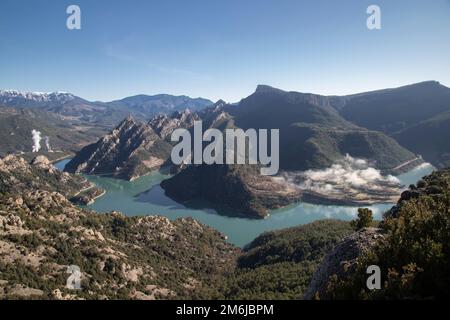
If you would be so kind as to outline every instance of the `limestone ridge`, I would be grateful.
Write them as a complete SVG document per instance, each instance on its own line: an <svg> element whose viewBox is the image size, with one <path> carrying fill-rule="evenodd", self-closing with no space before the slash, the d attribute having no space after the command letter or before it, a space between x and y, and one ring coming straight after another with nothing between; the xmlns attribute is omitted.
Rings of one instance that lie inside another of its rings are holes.
<svg viewBox="0 0 450 320"><path fill-rule="evenodd" d="M229 213L230 209L237 215L241 214L253 218L265 218L268 214L269 210L283 207L299 200L300 195L298 190L284 183L280 179L267 176L260 176L258 166L242 165L224 165L202 165L180 166L172 169L177 175L162 182L161 186L169 197L181 202L188 203L192 200L201 199L209 201L221 207L219 211L223 209ZM182 127L190 130L195 121L202 120L203 129L214 128L221 130L236 128L233 117L227 112L228 105L220 99L214 106L195 113L187 111L180 113L175 113L170 116L161 116L150 121L151 127L165 139L177 128Z"/></svg>
<svg viewBox="0 0 450 320"><path fill-rule="evenodd" d="M130 115L113 130L102 138L96 143L83 148L66 166L66 171L74 173L99 174L107 174L119 178L131 180L150 172L161 167L170 156L170 145L158 136L152 128L144 123L136 122Z"/></svg>
<svg viewBox="0 0 450 320"><path fill-rule="evenodd" d="M212 127L222 129L233 126L231 118L223 109L223 102L219 102L212 107L198 112L187 110L174 112L170 116L162 114L154 117L147 123L136 121L130 116L123 120L116 128L96 142L83 148L66 166L65 170L72 173L99 174L104 174L123 179L132 180L158 169L168 163L172 146L170 140L171 133L178 128L192 129L195 121L203 121L204 128Z"/></svg>

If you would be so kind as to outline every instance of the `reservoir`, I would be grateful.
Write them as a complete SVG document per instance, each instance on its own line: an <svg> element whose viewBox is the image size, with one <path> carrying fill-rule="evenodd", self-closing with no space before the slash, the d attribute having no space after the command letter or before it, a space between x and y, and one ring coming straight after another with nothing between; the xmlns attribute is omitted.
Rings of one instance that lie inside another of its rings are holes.
<svg viewBox="0 0 450 320"><path fill-rule="evenodd" d="M316 220L328 218L346 220L353 220L356 216L358 207L344 206L333 206L302 203L297 203L281 209L272 210L269 217L259 220L251 219L230 215L220 215L206 203L196 203L189 207L180 204L165 196L164 191L159 185L161 181L170 177L157 171L149 175L140 178L132 182L99 176L85 176L93 183L106 190L106 194L96 200L88 209L101 213L117 211L129 216L148 215L159 215L164 216L172 220L181 217L191 217L218 230L228 237L228 241L241 247L250 242L260 234L266 231L291 227L308 223ZM424 176L432 172L434 168L428 164L424 164L398 177L402 184L406 186L415 183ZM393 204L378 204L368 207L373 211L375 219L381 219L383 212L391 208ZM71 159L66 159L55 164L60 171Z"/></svg>

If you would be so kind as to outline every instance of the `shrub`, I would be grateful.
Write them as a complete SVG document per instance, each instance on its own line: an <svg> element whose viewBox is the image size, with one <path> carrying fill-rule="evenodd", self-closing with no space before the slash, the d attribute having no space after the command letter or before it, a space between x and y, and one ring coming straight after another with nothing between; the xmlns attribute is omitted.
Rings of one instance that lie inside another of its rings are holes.
<svg viewBox="0 0 450 320"><path fill-rule="evenodd" d="M354 220L351 222L352 226L355 230L360 230L371 226L373 222L373 215L371 210L366 208L359 208L358 211L358 219Z"/></svg>

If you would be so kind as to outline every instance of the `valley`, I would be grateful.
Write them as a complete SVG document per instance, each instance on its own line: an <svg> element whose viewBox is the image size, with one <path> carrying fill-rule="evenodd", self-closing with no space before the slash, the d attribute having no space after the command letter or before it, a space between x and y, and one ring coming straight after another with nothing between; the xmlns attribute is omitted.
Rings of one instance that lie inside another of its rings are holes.
<svg viewBox="0 0 450 320"><path fill-rule="evenodd" d="M167 217L172 220L185 217L191 217L225 234L229 242L241 247L246 245L263 232L281 229L299 225L303 225L321 219L337 219L347 221L354 219L358 208L355 204L350 205L320 204L312 204L305 202L294 203L284 208L269 211L269 215L264 219L254 219L241 215L236 215L235 210L206 201L197 200L186 204L179 203L166 196L164 191L159 184L171 176L166 173L154 172L131 182L98 175L87 176L88 180L105 190L106 194L97 199L86 208L102 213L113 211L119 211L128 216L140 216L150 213L156 213ZM433 167L429 165L423 165L413 170L398 176L401 184L407 186L417 182L423 176L433 171ZM374 204L366 206L373 211L375 219L381 219L384 212L390 208L397 199L393 199L383 204ZM60 162L57 166L61 169L68 163L68 159Z"/></svg>
<svg viewBox="0 0 450 320"><path fill-rule="evenodd" d="M177 128L184 128L187 135L197 137L198 133L195 124L201 121L203 130L219 133L233 130L277 130L277 147L274 151L278 154L276 165L285 175L297 175L309 170L318 170L332 167L347 156L366 161L368 172L375 171L379 175L400 174L408 171L424 162L420 155L412 153L386 134L379 131L372 131L349 122L340 115L337 105L342 109L351 97L329 97L285 91L267 86L259 85L255 92L234 106L222 101L198 111L186 111L157 116L146 122L135 119L130 115L108 134L96 142L83 148L68 164L65 170L72 173L99 174L127 180L133 180L163 168L176 174L161 184L167 195L179 202L205 201L234 210L235 214L258 218L265 218L270 210L281 208L301 200L324 204L365 205L393 202L400 193L400 184L383 182L379 179L359 188L327 184L335 191L325 193L297 187L295 181L292 185L280 183L279 177L259 177L255 165L199 165L195 155L194 164L189 164L189 160L178 162L173 160L173 155L181 153L192 157L190 151L204 147L210 148L204 140L183 141L181 150L175 143L180 137L172 137ZM229 143L223 140L220 145L214 140L214 154L220 147L226 155ZM262 165L260 170L268 170Z"/></svg>
<svg viewBox="0 0 450 320"><path fill-rule="evenodd" d="M357 275L340 271L339 266L348 256L339 251L339 247L363 248L351 252L351 261L369 259L364 255L381 239L395 242L389 228L397 215L405 215L404 206L414 211L416 198L432 197L443 208L442 196L448 188L446 171L433 172L442 166L448 150L440 138L427 145L428 151L424 156L407 147L405 132L420 130L445 133L445 119L439 107L435 118L418 123L411 120L403 130L365 127L346 118L345 107L368 94L343 97L331 97L284 91L267 86L259 86L255 92L237 104L228 104L222 101L209 105L207 101L182 98L180 108L188 104L193 109L177 110L174 106L162 109L159 101L153 115L149 96L138 96L136 105L128 101L108 106L103 103L92 105L71 95L33 95L24 106L0 107L5 125L1 135L5 142L0 163L0 272L0 297L63 299L144 299L303 298L312 299L311 291L325 297L345 294L344 286L358 286ZM193 135L195 121L202 121L204 129L214 129L223 133L228 129L280 129L280 173L276 176L260 176L261 165L203 164L172 163L170 155L174 145L171 136L175 129L183 128ZM86 289L78 294L61 288L65 265L76 263L88 276L81 281ZM365 229L355 230L353 222L357 219L360 205L368 208L375 221ZM39 130L44 139L38 153L30 152L37 142L31 138L31 130ZM343 281L335 284L329 272L337 272ZM333 285L333 289L324 289L324 283ZM380 92L372 92L369 97L377 97ZM15 93L23 100L31 97ZM416 84L416 89L429 84ZM12 260L19 274L12 269ZM50 141L51 149L43 144Z"/></svg>

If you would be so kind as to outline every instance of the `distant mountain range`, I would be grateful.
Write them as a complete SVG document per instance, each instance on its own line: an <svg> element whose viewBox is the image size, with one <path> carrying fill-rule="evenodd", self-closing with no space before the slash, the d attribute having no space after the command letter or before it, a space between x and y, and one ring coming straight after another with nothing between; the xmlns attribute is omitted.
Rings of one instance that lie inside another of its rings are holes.
<svg viewBox="0 0 450 320"><path fill-rule="evenodd" d="M57 106L78 100L78 102L88 102L72 94L64 92L53 92L49 93L35 92L23 92L15 90L0 90L0 105L3 105L13 107L49 107L52 105Z"/></svg>
<svg viewBox="0 0 450 320"><path fill-rule="evenodd" d="M254 93L236 104L229 105L221 101L222 109L234 126L242 128L281 128L281 168L288 170L301 170L311 168L319 168L329 165L346 153L375 161L378 168L388 171L408 161L416 155L420 155L427 161L438 167L450 166L450 141L446 138L450 132L450 89L433 80L406 86L344 96L326 96L307 93L287 92L260 84ZM112 129L121 121L129 115L139 121L169 121L173 127L184 124L182 120L173 121L172 112L181 112L188 108L205 121L200 112L214 104L208 99L161 94L152 96L146 95L138 95L110 102L91 102L69 93L60 92L50 93L29 93L10 90L0 91L0 106L43 111L52 124L57 119L80 134L87 133L95 139ZM14 151L14 140L6 150ZM13 134L12 130L6 130L1 136ZM87 139L73 139L81 143Z"/></svg>
<svg viewBox="0 0 450 320"><path fill-rule="evenodd" d="M152 96L148 95L138 95L110 102L93 102L74 95L70 93L60 92L47 93L33 92L22 92L14 90L0 90L0 106L28 108L37 108L57 114L66 120L76 123L93 123L111 128L128 115L130 114L139 119L148 119L158 114L162 114L189 109L196 111L214 104L209 100L201 98L192 98L185 96L177 96L165 94L160 94Z"/></svg>
<svg viewBox="0 0 450 320"><path fill-rule="evenodd" d="M165 114L177 111L182 111L186 109L189 109L193 111L198 111L206 107L213 105L213 102L207 99L199 98L191 98L187 96L176 96L165 94L161 94L157 95L137 95L108 103L108 105L112 105L129 111L130 113L146 115Z"/></svg>

